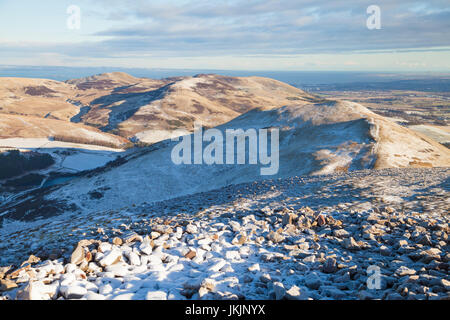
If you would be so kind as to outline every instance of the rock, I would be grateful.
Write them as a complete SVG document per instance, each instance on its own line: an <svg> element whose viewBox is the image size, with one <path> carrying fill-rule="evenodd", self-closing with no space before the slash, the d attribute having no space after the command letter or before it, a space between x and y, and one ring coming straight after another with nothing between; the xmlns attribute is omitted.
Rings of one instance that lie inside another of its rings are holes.
<svg viewBox="0 0 450 320"><path fill-rule="evenodd" d="M380 254L384 256L390 256L392 253L391 249L383 245L383 246L380 247Z"/></svg>
<svg viewBox="0 0 450 320"><path fill-rule="evenodd" d="M6 279L1 279L0 282L0 292L4 292L9 291L18 287L18 285L13 281Z"/></svg>
<svg viewBox="0 0 450 320"><path fill-rule="evenodd" d="M270 283L268 282L272 281L272 279L270 275L271 274L264 273L266 274L262 274L259 279L261 282L266 283Z"/></svg>
<svg viewBox="0 0 450 320"><path fill-rule="evenodd" d="M326 224L327 222L325 216L323 214L319 214L316 219L318 226L322 226Z"/></svg>
<svg viewBox="0 0 450 320"><path fill-rule="evenodd" d="M305 283L307 287L314 290L318 290L321 287L322 283L322 282L318 275L314 272L307 274L305 278Z"/></svg>
<svg viewBox="0 0 450 320"><path fill-rule="evenodd" d="M230 225L233 231L233 232L237 233L240 232L241 228L241 225L236 221L230 221L229 225Z"/></svg>
<svg viewBox="0 0 450 320"><path fill-rule="evenodd" d="M60 293L67 299L79 299L83 297L83 296L87 294L87 289L83 287L75 285L76 286L61 286L60 289Z"/></svg>
<svg viewBox="0 0 450 320"><path fill-rule="evenodd" d="M401 277L408 275L412 275L416 274L416 271L405 266L401 266L395 271L395 275Z"/></svg>
<svg viewBox="0 0 450 320"><path fill-rule="evenodd" d="M225 256L226 256L227 261L228 260L240 260L241 258L240 253L237 251L227 251Z"/></svg>
<svg viewBox="0 0 450 320"><path fill-rule="evenodd" d="M139 247L139 249L142 253L146 255L150 255L152 253L153 249L150 243L145 241L144 242L143 241Z"/></svg>
<svg viewBox="0 0 450 320"><path fill-rule="evenodd" d="M135 252L132 251L127 254L127 258L129 259L131 265L137 266L141 265L141 261L139 257Z"/></svg>
<svg viewBox="0 0 450 320"><path fill-rule="evenodd" d="M186 227L186 232L192 234L196 234L198 233L198 229L195 225L191 224L188 224Z"/></svg>
<svg viewBox="0 0 450 320"><path fill-rule="evenodd" d="M167 293L163 291L148 291L146 295L146 300L167 300Z"/></svg>
<svg viewBox="0 0 450 320"><path fill-rule="evenodd" d="M367 290L363 290L358 293L358 299L363 300L373 300L377 298L374 295L374 294Z"/></svg>
<svg viewBox="0 0 450 320"><path fill-rule="evenodd" d="M220 260L220 261L216 263L208 269L210 271L217 272L221 269L227 264L226 260Z"/></svg>
<svg viewBox="0 0 450 320"><path fill-rule="evenodd" d="M344 247L347 249L352 250L356 250L360 249L360 247L358 243L357 243L353 237L351 237L344 240Z"/></svg>
<svg viewBox="0 0 450 320"><path fill-rule="evenodd" d="M117 237L115 237L112 241L114 245L121 246L123 244L123 240L121 238Z"/></svg>
<svg viewBox="0 0 450 320"><path fill-rule="evenodd" d="M216 286L216 282L212 279L208 278L205 278L201 283L201 287L203 287L207 289L208 291L212 291L214 290Z"/></svg>
<svg viewBox="0 0 450 320"><path fill-rule="evenodd" d="M324 266L323 267L323 272L326 273L333 273L337 271L337 263L335 258L328 258L325 262Z"/></svg>
<svg viewBox="0 0 450 320"><path fill-rule="evenodd" d="M168 235L173 233L173 228L168 225L157 225L152 228L152 231L155 231L161 234L166 234Z"/></svg>
<svg viewBox="0 0 450 320"><path fill-rule="evenodd" d="M422 260L425 263L429 263L434 260L435 260L439 261L441 258L440 256L441 252L439 249L435 248L430 248L430 249L419 252L419 256Z"/></svg>
<svg viewBox="0 0 450 320"><path fill-rule="evenodd" d="M106 297L100 294L90 291L88 291L86 295L83 297L87 300L95 301L104 300L106 299Z"/></svg>
<svg viewBox="0 0 450 320"><path fill-rule="evenodd" d="M28 285L17 293L16 298L18 300L48 300L56 296L57 286L48 286L39 281L35 282L29 282Z"/></svg>
<svg viewBox="0 0 450 320"><path fill-rule="evenodd" d="M35 264L41 261L41 259L40 258L33 255L30 255L28 259L26 260L28 261L26 261L21 264L21 267L26 264L31 264L29 265Z"/></svg>
<svg viewBox="0 0 450 320"><path fill-rule="evenodd" d="M396 292L391 292L393 293L390 293L386 296L386 300L404 300L404 299L400 294Z"/></svg>
<svg viewBox="0 0 450 320"><path fill-rule="evenodd" d="M431 237L427 234L424 235L418 238L417 243L427 246L431 246L432 244Z"/></svg>
<svg viewBox="0 0 450 320"><path fill-rule="evenodd" d="M238 235L232 240L232 244L237 245L242 245L246 243L247 239L246 235L244 234L240 234Z"/></svg>
<svg viewBox="0 0 450 320"><path fill-rule="evenodd" d="M346 297L346 293L339 289L334 287L328 287L321 291L326 295L329 296L332 298L336 300L338 300L342 299Z"/></svg>
<svg viewBox="0 0 450 320"><path fill-rule="evenodd" d="M345 238L350 236L350 233L344 229L337 229L339 230L334 230L333 234L334 234L335 237L341 238Z"/></svg>
<svg viewBox="0 0 450 320"><path fill-rule="evenodd" d="M115 250L112 250L102 258L99 262L99 264L103 267L109 266L114 264L120 261L122 257L122 253L120 251L113 249Z"/></svg>
<svg viewBox="0 0 450 320"><path fill-rule="evenodd" d="M316 259L315 255L310 255L306 257L302 260L302 261L306 263L314 263Z"/></svg>
<svg viewBox="0 0 450 320"><path fill-rule="evenodd" d="M185 254L185 256L184 257L188 259L192 259L191 260L195 258L196 256L196 251L190 250L189 251L189 252Z"/></svg>
<svg viewBox="0 0 450 320"><path fill-rule="evenodd" d="M299 300L303 299L302 293L300 288L295 285L293 285L285 294L285 298L288 300Z"/></svg>
<svg viewBox="0 0 450 320"><path fill-rule="evenodd" d="M254 264L248 267L248 271L255 273L255 272L260 271L260 265L258 264Z"/></svg>
<svg viewBox="0 0 450 320"><path fill-rule="evenodd" d="M120 294L116 296L111 300L120 301L126 301L133 300L135 293L131 293L130 292L126 293Z"/></svg>
<svg viewBox="0 0 450 320"><path fill-rule="evenodd" d="M397 243L398 247L405 247L409 245L407 240L403 239L401 241L400 239Z"/></svg>
<svg viewBox="0 0 450 320"><path fill-rule="evenodd" d="M282 225L284 226L291 225L295 225L296 222L298 218L298 215L291 213L285 213L282 219Z"/></svg>
<svg viewBox="0 0 450 320"><path fill-rule="evenodd" d="M0 267L0 279L3 279L6 275L12 268L12 266L7 266L5 267Z"/></svg>
<svg viewBox="0 0 450 320"><path fill-rule="evenodd" d="M245 274L243 278L243 283L251 283L253 281L253 277L248 274Z"/></svg>
<svg viewBox="0 0 450 320"><path fill-rule="evenodd" d="M98 266L95 262L90 262L88 265L87 273L88 272L90 272L97 273L102 271L102 268Z"/></svg>
<svg viewBox="0 0 450 320"><path fill-rule="evenodd" d="M103 242L98 245L98 250L100 253L104 253L111 250L112 249L112 245L111 244L106 242Z"/></svg>
<svg viewBox="0 0 450 320"><path fill-rule="evenodd" d="M127 244L139 241L139 242L143 242L144 241L143 237L134 232L131 232L124 234L122 238L123 238L125 243Z"/></svg>
<svg viewBox="0 0 450 320"><path fill-rule="evenodd" d="M441 286L445 289L446 292L449 292L450 290L450 281L445 279L440 279L440 281L439 281Z"/></svg>
<svg viewBox="0 0 450 320"><path fill-rule="evenodd" d="M114 289L111 284L110 285L109 283L99 287L99 293L102 295L107 295L111 294L114 290Z"/></svg>
<svg viewBox="0 0 450 320"><path fill-rule="evenodd" d="M273 284L273 288L275 295L276 300L281 300L285 297L286 293L286 290L283 284L284 283L278 282L274 282Z"/></svg>
<svg viewBox="0 0 450 320"><path fill-rule="evenodd" d="M285 239L285 237L281 234L279 232L275 232L271 231L268 236L268 240L272 241L274 243L279 243L284 241Z"/></svg>
<svg viewBox="0 0 450 320"><path fill-rule="evenodd" d="M70 263L75 265L79 265L84 260L85 256L85 252L84 247L79 244L78 244L71 256Z"/></svg>

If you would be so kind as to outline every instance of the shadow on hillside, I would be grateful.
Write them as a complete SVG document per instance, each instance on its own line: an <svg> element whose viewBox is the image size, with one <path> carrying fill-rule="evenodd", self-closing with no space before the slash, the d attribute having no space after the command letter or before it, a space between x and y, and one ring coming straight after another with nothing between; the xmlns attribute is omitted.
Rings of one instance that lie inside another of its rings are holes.
<svg viewBox="0 0 450 320"><path fill-rule="evenodd" d="M118 123L125 121L132 117L140 108L162 98L169 85L167 85L160 88L153 90L142 92L115 93L100 97L91 102L90 106L98 106L90 111L95 113L95 109L98 108L103 109L107 108L111 110L108 120L108 125L99 128L103 131L110 131L117 128Z"/></svg>

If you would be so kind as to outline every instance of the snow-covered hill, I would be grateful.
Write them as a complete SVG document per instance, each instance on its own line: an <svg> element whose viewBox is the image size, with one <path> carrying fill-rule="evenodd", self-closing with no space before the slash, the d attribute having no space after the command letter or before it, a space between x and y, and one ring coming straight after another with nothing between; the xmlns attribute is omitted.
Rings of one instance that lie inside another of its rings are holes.
<svg viewBox="0 0 450 320"><path fill-rule="evenodd" d="M54 201L63 201L77 206L80 211L115 209L142 203L169 199L179 196L215 189L232 184L274 178L358 170L368 168L425 167L445 167L450 165L450 157L448 149L430 140L379 116L357 103L329 101L321 104L295 105L276 108L255 109L219 127L222 132L231 128L242 129L279 128L279 172L273 176L262 176L260 170L264 165L210 165L205 164L193 165L184 164L176 165L172 162L171 156L174 146L179 143L168 140L154 146L153 150L133 159L121 166L94 176L79 178L48 194L46 199ZM101 189L102 198L93 199L88 195Z"/></svg>

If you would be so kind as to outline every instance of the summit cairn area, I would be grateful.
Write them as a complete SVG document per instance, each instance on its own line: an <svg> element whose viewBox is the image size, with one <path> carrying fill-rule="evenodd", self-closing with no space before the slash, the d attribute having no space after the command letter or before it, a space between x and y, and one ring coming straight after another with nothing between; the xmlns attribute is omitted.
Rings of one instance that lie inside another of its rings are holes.
<svg viewBox="0 0 450 320"><path fill-rule="evenodd" d="M73 216L70 225L60 221L14 232L2 238L1 299L70 299L105 300L228 299L448 299L450 291L448 225L448 169L390 169L311 177L295 177L229 186L221 189L141 206L93 214L88 217ZM18 246L30 249L28 260L19 256Z"/></svg>

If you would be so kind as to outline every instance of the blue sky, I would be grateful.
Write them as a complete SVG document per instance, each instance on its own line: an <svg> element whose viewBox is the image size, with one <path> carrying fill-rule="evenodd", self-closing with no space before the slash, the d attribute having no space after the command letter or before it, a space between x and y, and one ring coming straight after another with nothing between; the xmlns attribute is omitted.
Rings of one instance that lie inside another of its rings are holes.
<svg viewBox="0 0 450 320"><path fill-rule="evenodd" d="M0 0L0 64L7 65L107 66L153 68L271 70L414 71L450 71L450 2L437 0L425 1L398 1L375 0L368 1L278 0L169 0L135 1L121 0L22 1ZM370 30L365 26L368 15L365 11L369 5L378 5L381 10L381 30ZM81 10L81 27L78 31L67 28L67 8L71 5L77 5Z"/></svg>

